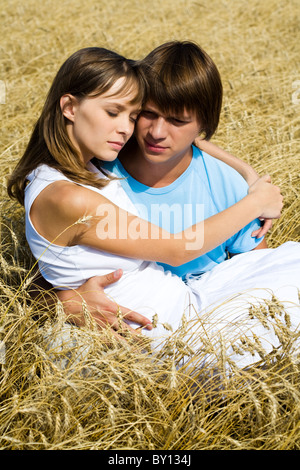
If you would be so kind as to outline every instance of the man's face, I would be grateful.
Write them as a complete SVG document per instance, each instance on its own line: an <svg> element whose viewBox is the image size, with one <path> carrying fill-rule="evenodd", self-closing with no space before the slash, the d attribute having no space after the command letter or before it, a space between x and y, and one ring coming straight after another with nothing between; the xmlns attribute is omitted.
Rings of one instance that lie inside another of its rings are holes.
<svg viewBox="0 0 300 470"><path fill-rule="evenodd" d="M135 133L136 138L144 157L151 163L164 163L174 161L178 161L191 156L191 145L199 133L200 126L194 114L185 111L181 114L169 116L162 113L158 107L149 101L144 107L140 114L136 124Z"/></svg>

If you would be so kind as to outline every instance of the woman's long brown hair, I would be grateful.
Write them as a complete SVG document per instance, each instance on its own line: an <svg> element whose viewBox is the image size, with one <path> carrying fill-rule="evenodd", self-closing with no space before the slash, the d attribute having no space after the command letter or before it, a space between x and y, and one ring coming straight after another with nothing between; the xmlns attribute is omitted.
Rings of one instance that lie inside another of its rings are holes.
<svg viewBox="0 0 300 470"><path fill-rule="evenodd" d="M8 180L7 188L9 196L16 199L24 205L24 192L28 174L38 166L43 163L57 169L74 182L102 188L109 180L97 177L86 168L78 152L73 146L66 130L66 119L61 112L60 99L64 94L70 94L80 99L90 96L98 96L108 91L119 78L125 77L123 89L119 91L126 93L130 90L136 89L136 94L132 103L142 103L145 91L146 82L140 70L137 62L127 59L112 51L103 48L92 47L79 50L69 57L60 68L53 81L40 116L34 127L33 131L25 152Z"/></svg>

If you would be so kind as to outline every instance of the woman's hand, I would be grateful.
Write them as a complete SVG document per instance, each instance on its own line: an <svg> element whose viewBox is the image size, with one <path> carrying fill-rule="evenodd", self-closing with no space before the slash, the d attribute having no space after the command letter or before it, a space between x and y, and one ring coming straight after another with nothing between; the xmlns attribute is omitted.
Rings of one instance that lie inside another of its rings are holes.
<svg viewBox="0 0 300 470"><path fill-rule="evenodd" d="M259 217L262 219L275 219L280 218L283 205L283 197L280 192L280 187L271 184L271 179L269 175L265 175L257 180L255 183L250 186L248 191L249 195L255 196L257 200L257 204L261 209L261 213Z"/></svg>
<svg viewBox="0 0 300 470"><path fill-rule="evenodd" d="M262 218L260 219L264 221L264 222L262 226L258 229L252 232L252 237L259 238L261 238L265 236L271 229L273 224L273 220L269 218L262 219Z"/></svg>
<svg viewBox="0 0 300 470"><path fill-rule="evenodd" d="M259 179L259 176L252 166L240 159L236 157L209 141L204 140L200 137L195 140L194 144L199 148L215 158L219 159L227 164L232 167L241 174L241 175L246 181L249 187ZM272 219L267 219L260 219L264 220L264 224L257 230L252 233L252 236L258 238L265 236L267 232L271 229L273 224Z"/></svg>

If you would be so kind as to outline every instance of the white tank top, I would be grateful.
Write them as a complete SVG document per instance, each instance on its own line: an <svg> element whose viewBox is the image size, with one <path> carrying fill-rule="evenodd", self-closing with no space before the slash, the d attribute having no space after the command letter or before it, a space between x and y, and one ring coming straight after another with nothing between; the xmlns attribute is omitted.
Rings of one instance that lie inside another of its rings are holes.
<svg viewBox="0 0 300 470"><path fill-rule="evenodd" d="M34 227L30 218L30 209L33 202L43 189L53 182L60 180L71 181L58 171L45 165L41 165L28 175L29 182L25 190L26 232L26 238L34 256L38 260L39 268L44 278L56 288L62 290L78 287L91 277L106 274L120 268L123 270L123 275L119 281L105 288L105 292L109 298L118 304L140 313L150 319L157 313L160 323L157 328L150 331L144 330L147 335L154 337L163 336L167 333L161 323L166 322L172 325L174 329L178 327L183 313L198 310L200 298L178 277L155 263L115 255L81 245L63 247L50 242L40 235ZM100 193L115 204L131 213L136 215L136 209L124 191L119 180L113 180L101 190L91 186L83 186ZM97 172L100 177L105 177L97 168L90 164L90 171Z"/></svg>
<svg viewBox="0 0 300 470"><path fill-rule="evenodd" d="M56 287L64 288L76 288L92 276L106 274L116 269L121 268L124 272L128 272L138 269L144 261L118 256L81 245L63 247L49 241L39 234L33 225L30 216L30 209L35 199L40 193L44 189L50 184L59 180L71 181L57 170L45 165L41 165L28 175L29 182L25 190L25 204L26 217L25 221L26 233L26 237L34 257L38 260L39 268L46 280ZM118 206L131 213L137 214L134 206L126 194L118 180L114 180L101 190L92 186L84 186L101 194ZM94 165L89 164L90 171L97 172L100 178L106 178Z"/></svg>

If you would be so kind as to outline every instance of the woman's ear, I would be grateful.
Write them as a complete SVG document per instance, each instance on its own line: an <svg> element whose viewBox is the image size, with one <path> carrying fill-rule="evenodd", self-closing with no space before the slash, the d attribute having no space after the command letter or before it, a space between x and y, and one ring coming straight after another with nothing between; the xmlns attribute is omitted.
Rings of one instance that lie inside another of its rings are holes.
<svg viewBox="0 0 300 470"><path fill-rule="evenodd" d="M75 111L76 103L77 105L77 100L73 95L68 94L64 95L60 98L60 105L62 113L67 119L73 122L74 122Z"/></svg>

